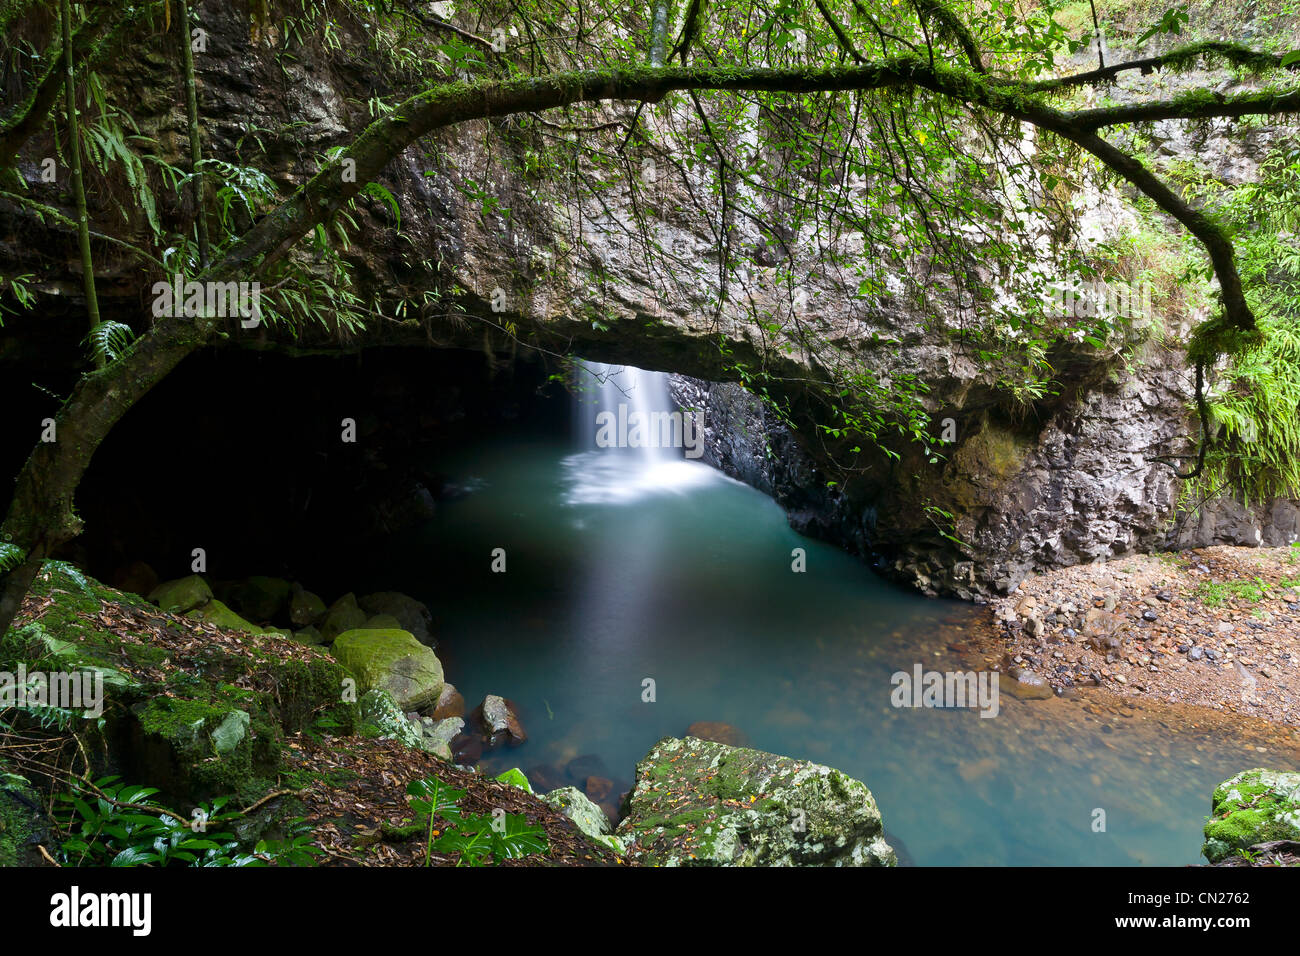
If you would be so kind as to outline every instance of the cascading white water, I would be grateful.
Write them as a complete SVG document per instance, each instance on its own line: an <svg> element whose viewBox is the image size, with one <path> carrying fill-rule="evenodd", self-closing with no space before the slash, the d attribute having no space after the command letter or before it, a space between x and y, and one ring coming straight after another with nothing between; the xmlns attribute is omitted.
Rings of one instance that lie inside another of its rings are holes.
<svg viewBox="0 0 1300 956"><path fill-rule="evenodd" d="M670 396L667 374L632 367L583 362L578 365L578 400L583 413L576 417L583 431L579 438L580 445L590 450L626 450L639 455L647 465L682 457L682 449L662 440L654 423L658 416L677 412Z"/></svg>
<svg viewBox="0 0 1300 956"><path fill-rule="evenodd" d="M566 499L571 504L622 503L656 492L676 492L724 477L693 459L698 456L703 435L698 419L677 409L671 398L667 374L633 367L581 361L577 367L575 423L577 445L586 451L564 460L570 489Z"/></svg>

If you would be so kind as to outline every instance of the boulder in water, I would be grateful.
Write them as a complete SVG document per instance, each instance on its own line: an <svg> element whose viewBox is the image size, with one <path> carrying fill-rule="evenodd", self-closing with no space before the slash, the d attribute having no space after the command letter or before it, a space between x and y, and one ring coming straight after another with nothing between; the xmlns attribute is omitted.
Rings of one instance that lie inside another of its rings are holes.
<svg viewBox="0 0 1300 956"><path fill-rule="evenodd" d="M500 696L489 694L475 712L475 716L483 730L486 744L492 748L506 742L511 746L517 746L526 741L527 735L520 722L513 704Z"/></svg>
<svg viewBox="0 0 1300 956"><path fill-rule="evenodd" d="M714 721L699 721L690 725L687 730L687 736L738 747L746 746L749 742L745 734L735 727L727 723Z"/></svg>
<svg viewBox="0 0 1300 956"><path fill-rule="evenodd" d="M617 828L632 858L648 865L761 866L896 866L896 855L884 839L881 814L867 786L835 769L805 761L689 737L662 739L637 766L635 786L627 801L627 814Z"/></svg>

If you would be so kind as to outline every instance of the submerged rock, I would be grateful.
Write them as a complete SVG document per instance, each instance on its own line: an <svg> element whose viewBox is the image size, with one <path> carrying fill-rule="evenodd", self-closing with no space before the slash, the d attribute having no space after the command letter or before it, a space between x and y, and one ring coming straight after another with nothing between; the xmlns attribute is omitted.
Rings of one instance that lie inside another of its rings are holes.
<svg viewBox="0 0 1300 956"><path fill-rule="evenodd" d="M442 665L434 653L415 639L408 631L355 629L340 633L334 642L332 652L335 660L355 676L361 691L384 690L390 694L403 712L421 710L436 701L444 683Z"/></svg>
<svg viewBox="0 0 1300 956"><path fill-rule="evenodd" d="M637 766L636 785L627 800L627 814L618 827L632 857L649 865L766 866L896 866L896 855L884 839L881 815L868 786L834 769L806 761L689 737L662 739Z"/></svg>
<svg viewBox="0 0 1300 956"><path fill-rule="evenodd" d="M1247 850L1254 845L1279 840L1300 841L1300 773L1255 768L1238 774L1218 786L1212 796L1212 819L1205 824L1202 854L1212 863L1217 863L1241 850Z"/></svg>
<svg viewBox="0 0 1300 956"><path fill-rule="evenodd" d="M738 747L747 746L749 742L744 733L734 726L724 722L708 721L699 721L690 725L687 729L687 736Z"/></svg>

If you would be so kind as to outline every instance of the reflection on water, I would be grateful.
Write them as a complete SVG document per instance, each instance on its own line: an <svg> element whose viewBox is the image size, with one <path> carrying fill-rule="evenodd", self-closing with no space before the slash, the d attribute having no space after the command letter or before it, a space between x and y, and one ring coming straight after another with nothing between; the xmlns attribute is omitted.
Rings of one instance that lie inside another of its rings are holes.
<svg viewBox="0 0 1300 956"><path fill-rule="evenodd" d="M734 724L758 748L830 764L868 783L881 805L887 829L919 864L1179 864L1196 862L1211 789L1232 773L1256 765L1295 766L1298 754L1267 739L1249 739L1230 726L1207 726L1204 712L1105 707L1088 698L1020 702L1003 693L998 717L982 720L976 712L891 708L890 675L897 670L984 668L990 662L973 650L979 609L917 597L884 584L856 559L791 532L778 505L759 493L695 463L667 462L662 473L625 454L573 454L561 443L503 440L468 452L451 466L461 478L481 480L479 491L446 504L426 527L397 545L374 570L388 584L419 596L435 610L447 674L472 706L487 693L500 693L517 703L530 738L520 749L489 754L488 770L517 765L563 781L563 767L575 758L614 781L615 795L631 783L635 762L663 735L680 735L696 720ZM507 573L490 572L492 549L506 549ZM807 549L807 572L791 572L793 548ZM1095 810L1105 810L1106 832L1094 832ZM655 701L642 700L646 679L654 680Z"/></svg>

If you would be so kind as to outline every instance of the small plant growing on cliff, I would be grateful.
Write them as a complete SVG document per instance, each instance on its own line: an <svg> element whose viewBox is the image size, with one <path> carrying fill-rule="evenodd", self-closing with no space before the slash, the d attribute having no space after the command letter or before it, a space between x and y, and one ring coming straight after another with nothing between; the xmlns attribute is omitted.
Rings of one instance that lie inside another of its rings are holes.
<svg viewBox="0 0 1300 956"><path fill-rule="evenodd" d="M543 829L530 824L522 814L464 814L457 805L465 795L466 791L453 789L435 777L428 777L408 784L407 791L413 811L427 817L425 866L431 865L433 851L458 856L457 866L483 866L491 858L494 862L547 852L548 843ZM440 830L437 825L440 820L452 825L448 829Z"/></svg>

